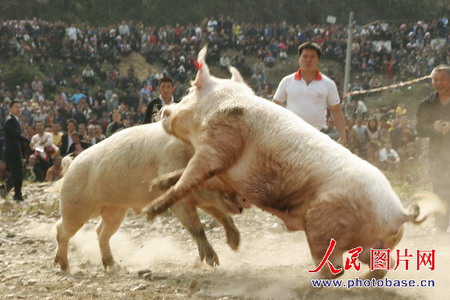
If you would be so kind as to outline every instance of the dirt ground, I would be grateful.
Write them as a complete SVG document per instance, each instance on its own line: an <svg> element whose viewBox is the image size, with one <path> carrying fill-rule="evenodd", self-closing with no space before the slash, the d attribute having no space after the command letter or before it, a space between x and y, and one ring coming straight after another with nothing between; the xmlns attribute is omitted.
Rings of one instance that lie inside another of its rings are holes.
<svg viewBox="0 0 450 300"><path fill-rule="evenodd" d="M102 269L99 250L94 229L98 219L88 223L71 241L69 256L72 270L70 276L63 273L52 264L56 247L54 224L59 217L57 195L46 192L46 185L31 184L25 187L26 203L21 205L3 200L0 204L0 298L5 299L221 299L428 299L447 299L450 292L450 277L446 269L450 264L450 233L435 233L430 222L420 226L407 225L404 238L397 249L422 250L436 250L436 269L432 271L427 269L415 270L416 262L412 261L408 272L404 267L388 273L388 279L435 279L435 287L377 288L311 288L312 275L306 271L314 268L303 231L288 234L278 219L258 209L251 209L234 218L241 233L241 244L238 251L231 250L226 243L222 228L205 215L201 215L208 237L219 256L221 265L215 269L199 262L195 244L176 219L169 215L160 217L153 223L148 223L143 216L137 216L131 212L111 241L113 254L121 269L106 273ZM344 280L363 276L363 271L352 270L342 276Z"/></svg>
<svg viewBox="0 0 450 300"><path fill-rule="evenodd" d="M139 81L142 82L147 79L150 74L158 72L157 66L148 64L145 59L140 53L132 52L129 56L122 58L121 62L119 63L118 67L121 74L126 75L128 69L132 66L135 70L135 74Z"/></svg>

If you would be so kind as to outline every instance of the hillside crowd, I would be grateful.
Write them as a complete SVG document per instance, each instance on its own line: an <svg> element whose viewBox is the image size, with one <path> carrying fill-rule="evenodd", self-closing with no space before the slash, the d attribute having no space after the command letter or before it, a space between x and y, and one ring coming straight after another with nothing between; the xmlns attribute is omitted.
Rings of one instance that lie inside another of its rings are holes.
<svg viewBox="0 0 450 300"><path fill-rule="evenodd" d="M126 21L108 26L94 27L84 23L47 22L39 19L0 22L0 60L18 59L36 68L40 73L31 80L10 87L5 81L0 82L0 124L3 124L8 112L8 104L13 100L21 101L23 109L20 120L23 134L36 143L43 136L51 136L51 142L46 146L55 146L51 152L29 147L25 150L29 179L41 181L55 179L59 176L46 176L47 170L54 165L61 165L59 156L74 152L78 153L123 128L141 124L149 101L157 96L158 80L170 76L174 81L174 99L181 99L191 78L196 73L195 58L200 48L205 42L209 44L207 63L225 68L229 65L235 66L258 95L271 100L275 83L267 74L265 70L286 62L286 58L297 55L297 46L306 41L314 41L322 47L323 59L333 60L344 66L347 43L347 27L339 24L325 24L301 26L284 22L268 24L253 24L233 21L231 17L207 18L197 24L179 24L157 27ZM432 20L393 24L381 21L355 27L351 65L355 78L350 90L365 90L426 75L438 64L450 64L449 31L448 17ZM354 98L345 105L349 149L377 166L388 169L400 167L401 162L415 160L421 153L413 123L407 116L404 104L373 110L368 109L361 99ZM118 63L133 52L141 53L149 63L159 65L162 71L148 74L144 80L139 80L133 65L124 73L119 72ZM338 138L332 119L324 132L334 139ZM329 69L323 71L340 85L342 81ZM249 57L256 58L254 65L249 63ZM72 138L74 131L78 137Z"/></svg>

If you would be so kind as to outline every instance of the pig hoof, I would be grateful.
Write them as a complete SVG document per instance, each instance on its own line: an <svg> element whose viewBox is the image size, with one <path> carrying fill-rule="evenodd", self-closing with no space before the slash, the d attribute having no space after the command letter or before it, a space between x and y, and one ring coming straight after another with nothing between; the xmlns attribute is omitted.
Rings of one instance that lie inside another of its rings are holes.
<svg viewBox="0 0 450 300"><path fill-rule="evenodd" d="M238 230L237 232L233 232L232 234L227 235L227 242L231 249L236 250L238 249L240 240L240 235Z"/></svg>
<svg viewBox="0 0 450 300"><path fill-rule="evenodd" d="M110 273L118 273L122 269L119 265L114 263L115 264L108 266L109 267L105 268L105 272Z"/></svg>
<svg viewBox="0 0 450 300"><path fill-rule="evenodd" d="M158 215L153 206L151 206L143 209L143 213L147 214L147 220L149 221L153 221L156 217Z"/></svg>
<svg viewBox="0 0 450 300"><path fill-rule="evenodd" d="M215 249L208 247L210 248L203 249L205 250L198 254L200 254L200 259L203 261L204 258L209 266L210 265L212 267L219 266L220 264L218 256L214 250Z"/></svg>
<svg viewBox="0 0 450 300"><path fill-rule="evenodd" d="M208 256L206 257L206 261L211 267L215 267L220 265L219 259L216 253L215 252L211 255L213 256Z"/></svg>
<svg viewBox="0 0 450 300"><path fill-rule="evenodd" d="M69 273L69 268L68 263L63 261L60 257L56 256L54 260L54 264L55 266L59 265L62 272L65 273Z"/></svg>

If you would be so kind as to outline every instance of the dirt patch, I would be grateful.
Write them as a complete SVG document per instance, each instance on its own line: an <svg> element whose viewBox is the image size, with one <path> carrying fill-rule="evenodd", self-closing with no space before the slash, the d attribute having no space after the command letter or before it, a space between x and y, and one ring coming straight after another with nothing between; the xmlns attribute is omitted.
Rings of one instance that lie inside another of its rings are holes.
<svg viewBox="0 0 450 300"><path fill-rule="evenodd" d="M433 233L430 222L421 226L406 225L405 236L397 249L422 250L436 250L436 269L432 271L427 269L416 270L414 261L410 262L409 271L401 264L397 270L389 272L387 276L390 280L435 280L435 287L419 287L347 288L332 288L312 289L311 284L311 275L306 271L314 268L304 232L287 233L278 219L257 209L251 209L234 218L241 233L241 245L238 251L231 250L226 243L223 229L206 216L202 215L208 238L219 256L221 265L214 269L198 261L196 246L187 232L173 216L157 217L154 223L148 223L143 216L137 216L131 211L111 241L111 247L116 260L121 268L113 272L105 273L102 268L95 230L96 220L90 222L70 241L69 258L72 270L70 275L62 273L52 264L56 247L54 224L59 217L56 195L45 192L46 185L32 185L25 187L26 204L20 205L8 201L0 203L0 298L5 299L220 299L375 299L445 299L450 291L450 278L446 269L450 262L450 233ZM360 271L351 270L342 277L344 281L361 277L366 268Z"/></svg>
<svg viewBox="0 0 450 300"><path fill-rule="evenodd" d="M118 66L120 74L127 74L127 70L129 69L131 65L134 67L136 76L140 82L144 81L150 74L159 72L160 68L155 65L149 64L146 60L141 54L136 52L132 52L131 54L127 56L122 58Z"/></svg>

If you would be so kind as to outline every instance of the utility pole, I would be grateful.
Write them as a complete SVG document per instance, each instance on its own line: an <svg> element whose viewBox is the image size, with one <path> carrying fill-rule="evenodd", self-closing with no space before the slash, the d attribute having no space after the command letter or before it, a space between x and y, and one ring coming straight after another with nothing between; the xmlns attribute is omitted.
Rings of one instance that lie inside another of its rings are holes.
<svg viewBox="0 0 450 300"><path fill-rule="evenodd" d="M346 56L345 73L343 91L344 99L344 103L345 107L347 103L347 100L345 96L348 93L349 89L350 73L351 61L351 57L353 29L353 19L354 13L350 11L349 18L348 32L347 47Z"/></svg>

